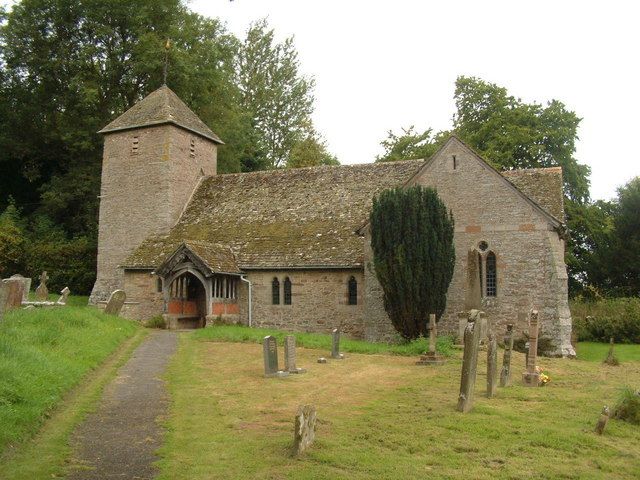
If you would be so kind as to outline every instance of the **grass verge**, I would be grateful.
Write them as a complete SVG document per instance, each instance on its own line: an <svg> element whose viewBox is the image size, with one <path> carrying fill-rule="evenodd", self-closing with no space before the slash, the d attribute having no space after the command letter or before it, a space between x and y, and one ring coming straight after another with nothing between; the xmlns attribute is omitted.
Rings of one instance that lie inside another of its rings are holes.
<svg viewBox="0 0 640 480"><path fill-rule="evenodd" d="M254 344L198 342L199 334L183 334L179 349L166 374L172 399L166 442L161 451L160 479L182 480L215 479L396 479L400 478L477 479L525 478L556 479L635 479L640 477L640 430L627 422L611 419L603 436L592 433L603 404L614 405L623 384L640 385L640 363L632 361L615 368L582 360L540 359L540 365L551 375L551 382L543 388L523 388L520 377L525 365L524 354L513 353L513 387L499 389L496 398L485 399L486 355L480 354L474 409L466 415L455 410L459 386L461 363L458 351L441 367L415 367L414 359L400 356L349 354L346 359L317 365L318 350L298 349L298 364L309 372L280 379L264 379L261 348ZM290 458L289 450L293 437L293 420L298 404L314 403L319 411L315 445L301 458Z"/></svg>
<svg viewBox="0 0 640 480"><path fill-rule="evenodd" d="M577 355L580 360L595 362L603 362L607 356L610 346L608 343L584 342L579 342L577 348ZM636 361L640 361L640 345L630 344L616 344L614 347L614 353L620 362Z"/></svg>
<svg viewBox="0 0 640 480"><path fill-rule="evenodd" d="M297 346L322 350L331 351L332 338L329 334L289 332L274 329L258 328L252 328L236 325L220 325L197 330L193 334L194 338L201 340L207 340L244 343L262 343L264 337L268 335L274 335L281 346L286 335L295 335ZM428 346L428 340L424 338L402 344L376 343L350 339L342 337L340 341L340 348L341 352L368 354L387 354L409 356L415 356L425 352ZM453 338L448 336L440 336L437 341L437 351L446 357L452 353Z"/></svg>
<svg viewBox="0 0 640 480"><path fill-rule="evenodd" d="M30 437L39 429L45 419L68 391L79 383L88 372L98 366L128 338L134 335L140 328L136 323L121 318L106 315L92 307L57 307L45 309L17 310L8 313L0 324L0 455L9 445L21 442Z"/></svg>

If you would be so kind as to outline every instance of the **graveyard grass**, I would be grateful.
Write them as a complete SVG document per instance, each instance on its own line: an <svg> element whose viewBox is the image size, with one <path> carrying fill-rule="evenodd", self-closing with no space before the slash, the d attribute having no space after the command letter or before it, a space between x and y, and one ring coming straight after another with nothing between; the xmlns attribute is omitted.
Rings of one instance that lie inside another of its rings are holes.
<svg viewBox="0 0 640 480"><path fill-rule="evenodd" d="M86 378L87 374L99 366L128 339L143 330L136 323L112 316L106 315L94 308L68 306L43 309L17 310L7 313L0 326L0 459L9 454L10 446L21 447L23 441L30 438L54 411L56 407L70 390Z"/></svg>
<svg viewBox="0 0 640 480"><path fill-rule="evenodd" d="M512 388L499 388L494 399L486 399L486 353L481 351L473 410L465 415L456 411L462 353L456 350L443 367L414 366L417 357L395 355L346 353L346 360L330 360L324 365L315 363L319 356L329 357L328 341L321 350L297 348L298 366L308 369L308 373L280 379L263 379L262 346L256 343L236 343L202 340L224 336L216 328L181 334L180 347L166 374L173 403L166 424L168 429L159 464L162 479L386 479L409 478L576 478L640 478L640 432L636 426L612 418L603 436L596 435L593 431L603 405L614 406L624 385L640 387L640 361L629 360L614 368L601 364L607 349L597 361L552 359L541 358L538 363L549 373L552 381L546 387L528 388L521 386L525 355L513 352ZM293 439L293 423L298 404L316 404L318 415L316 443L298 460L288 456ZM279 339L279 362L283 364L282 343ZM594 351L588 344L580 350ZM629 346L637 353L640 346Z"/></svg>

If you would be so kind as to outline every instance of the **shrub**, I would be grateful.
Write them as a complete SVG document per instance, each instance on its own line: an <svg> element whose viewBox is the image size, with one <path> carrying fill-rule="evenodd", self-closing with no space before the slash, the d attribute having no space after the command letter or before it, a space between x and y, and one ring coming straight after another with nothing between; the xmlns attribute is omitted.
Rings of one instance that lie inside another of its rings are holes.
<svg viewBox="0 0 640 480"><path fill-rule="evenodd" d="M167 327L166 322L163 316L161 315L157 315L146 321L144 324L145 327L150 328L166 329Z"/></svg>
<svg viewBox="0 0 640 480"><path fill-rule="evenodd" d="M574 328L579 341L609 342L612 337L616 343L640 343L640 298L620 298L618 299L607 299L596 302L572 302L572 311L574 318Z"/></svg>
<svg viewBox="0 0 640 480"><path fill-rule="evenodd" d="M613 417L633 424L640 425L640 390L635 391L629 387L625 387L615 408L613 413Z"/></svg>

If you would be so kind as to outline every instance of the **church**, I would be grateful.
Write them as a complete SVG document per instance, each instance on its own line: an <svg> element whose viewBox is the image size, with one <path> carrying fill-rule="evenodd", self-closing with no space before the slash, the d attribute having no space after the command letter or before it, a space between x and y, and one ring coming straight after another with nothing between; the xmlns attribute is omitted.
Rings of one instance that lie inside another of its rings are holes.
<svg viewBox="0 0 640 480"><path fill-rule="evenodd" d="M542 337L550 339L554 356L574 356L564 255L566 232L560 167L499 172L454 135L429 159L366 164L284 169L247 173L217 174L217 150L224 142L165 85L152 93L103 128L104 146L100 199L97 279L89 302L103 304L114 290L123 289L128 297L122 315L139 321L163 314L169 328L194 328L222 322L309 332L329 332L338 325L349 336L375 341L392 340L397 336L383 306L382 290L375 275L367 221L374 196L391 187L418 185L435 188L455 219L456 264L439 330L458 334L460 312L474 308L484 310L500 331L513 322L517 337L527 330L527 314L533 307L539 311Z"/></svg>

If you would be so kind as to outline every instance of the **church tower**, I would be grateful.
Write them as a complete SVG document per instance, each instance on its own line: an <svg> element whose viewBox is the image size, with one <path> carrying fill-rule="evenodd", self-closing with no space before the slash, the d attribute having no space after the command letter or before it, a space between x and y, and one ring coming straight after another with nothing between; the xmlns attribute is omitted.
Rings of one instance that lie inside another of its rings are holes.
<svg viewBox="0 0 640 480"><path fill-rule="evenodd" d="M217 145L224 143L164 84L100 131L104 136L104 147L101 182L98 241L97 278L90 299L90 304L106 300L112 291L123 287L123 271L121 266L136 247L151 235L167 232L177 221L202 177L216 174L217 162Z"/></svg>

